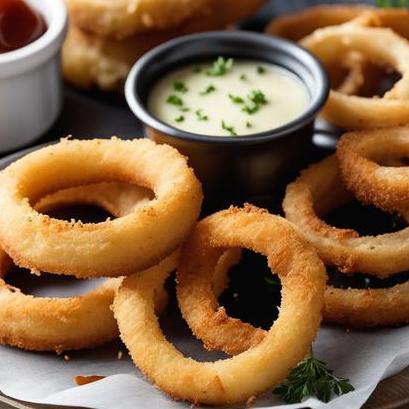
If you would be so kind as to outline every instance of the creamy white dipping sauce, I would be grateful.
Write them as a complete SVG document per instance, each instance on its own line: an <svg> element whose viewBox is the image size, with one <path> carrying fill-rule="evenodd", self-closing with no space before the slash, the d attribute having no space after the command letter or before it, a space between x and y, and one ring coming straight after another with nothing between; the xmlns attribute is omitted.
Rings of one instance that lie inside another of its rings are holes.
<svg viewBox="0 0 409 409"><path fill-rule="evenodd" d="M275 65L262 62L226 59L219 57L217 62L187 66L172 72L160 79L153 88L148 99L148 108L151 113L162 121L176 128L197 134L221 136L248 135L271 130L287 123L300 116L307 108L310 103L310 96L306 87L298 77L287 70Z"/></svg>

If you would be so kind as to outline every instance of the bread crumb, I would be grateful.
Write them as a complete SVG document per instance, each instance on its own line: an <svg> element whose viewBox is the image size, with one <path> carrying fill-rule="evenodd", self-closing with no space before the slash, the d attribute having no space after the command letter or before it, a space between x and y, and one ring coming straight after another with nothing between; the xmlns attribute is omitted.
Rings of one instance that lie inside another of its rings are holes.
<svg viewBox="0 0 409 409"><path fill-rule="evenodd" d="M80 386L95 382L105 378L105 376L94 375L90 375L86 376L79 375L74 377L74 382L79 386Z"/></svg>

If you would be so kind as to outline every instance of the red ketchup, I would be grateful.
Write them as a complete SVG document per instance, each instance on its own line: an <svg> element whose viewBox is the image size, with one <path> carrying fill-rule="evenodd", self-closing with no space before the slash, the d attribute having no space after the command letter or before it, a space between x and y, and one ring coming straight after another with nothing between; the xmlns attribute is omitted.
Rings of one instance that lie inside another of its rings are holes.
<svg viewBox="0 0 409 409"><path fill-rule="evenodd" d="M23 0L0 0L0 53L4 53L10 51L20 48L34 41L44 34L47 28L46 24L42 16L32 8Z"/></svg>

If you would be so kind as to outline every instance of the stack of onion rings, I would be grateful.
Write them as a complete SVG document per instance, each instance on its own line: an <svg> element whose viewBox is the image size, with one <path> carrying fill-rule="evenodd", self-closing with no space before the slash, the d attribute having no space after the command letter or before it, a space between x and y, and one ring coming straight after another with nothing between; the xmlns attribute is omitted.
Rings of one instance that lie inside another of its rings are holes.
<svg viewBox="0 0 409 409"><path fill-rule="evenodd" d="M323 117L336 126L346 129L362 129L392 126L408 123L408 90L406 78L407 62L409 46L406 40L409 36L409 30L407 26L408 10L400 9L385 9L379 10L368 6L332 5L314 7L275 19L266 29L267 33L281 36L298 41L320 58L328 70L335 86L331 92L328 102L323 111ZM382 76L381 67L394 68L404 77L382 98L367 98L376 91L379 81ZM343 79L345 69L348 73ZM376 26L375 30L367 26ZM386 28L392 29L394 33L390 32Z"/></svg>
<svg viewBox="0 0 409 409"><path fill-rule="evenodd" d="M121 89L128 72L137 59L149 50L158 45L173 38L191 33L224 29L231 24L236 23L254 13L262 4L264 0L192 0L164 2L168 3L164 9L157 9L162 14L167 12L172 3L178 3L176 9L172 10L172 16L176 19L182 19L185 14L179 14L175 11L180 7L189 12L189 7L182 6L185 3L194 4L195 13L176 23L171 18L168 25L162 24L160 30L157 26L139 26L140 29L149 30L149 32L129 31L128 19L134 19L133 13L127 14L124 24L114 25L107 24L103 9L110 13L112 9L122 11L125 4L134 0L121 0L113 5L109 2L94 0L69 0L68 4L71 11L72 22L63 49L63 70L65 79L73 85L83 88L90 88L95 86L107 91ZM157 7L160 0L143 0L134 13L140 17L144 6L148 5ZM94 8L100 11L96 14L90 13ZM120 19L118 15L114 17L109 13L110 18ZM91 19L92 23L88 24Z"/></svg>
<svg viewBox="0 0 409 409"><path fill-rule="evenodd" d="M109 37L119 39L125 38L141 32L151 31L154 29L165 29L175 27L208 6L210 0L116 0L115 2L94 0L67 0L67 4L71 17L77 26L82 29L105 37Z"/></svg>
<svg viewBox="0 0 409 409"><path fill-rule="evenodd" d="M67 298L49 298L35 297L24 294L17 288L10 286L2 279L7 273L11 265L11 261L7 254L0 249L0 343L18 347L24 349L42 351L55 351L59 353L66 350L89 348L111 341L117 338L119 334L116 322L110 307L113 301L114 295L123 278L113 278L107 280L95 289L82 296ZM151 194L148 190L131 185L111 183L100 183L81 186L58 191L39 200L35 205L35 209L40 212L48 212L62 206L78 204L93 204L101 207L116 217L120 217L129 213L137 206L143 206L150 198ZM161 287L155 295L155 304L156 310L159 314L165 309L167 302L167 292ZM178 255L174 254L150 270L154 272L163 269L175 270Z"/></svg>
<svg viewBox="0 0 409 409"><path fill-rule="evenodd" d="M316 164L312 165L301 173L297 180L288 186L283 204L285 216L314 247L325 264L335 266L341 271L349 273L365 273L383 278L396 273L409 269L407 238L409 234L409 227L397 232L374 236L360 237L356 231L341 229L329 225L319 218L353 198L343 186L335 154ZM409 298L407 294L409 282L384 289L341 289L328 286L325 296L324 320L349 326L360 327L387 326L403 324L409 322Z"/></svg>
<svg viewBox="0 0 409 409"><path fill-rule="evenodd" d="M179 281L187 276L208 277L226 247L246 247L267 256L270 267L279 273L283 285L281 306L279 316L261 343L228 360L212 362L199 362L183 356L163 335L153 309L153 295L156 288L161 287L167 275L137 274L124 280L115 298L113 308L120 329L121 337L128 348L135 363L152 382L176 399L188 400L195 403L220 404L240 402L271 388L285 378L291 368L305 356L319 326L325 285L325 269L316 255L288 223L281 218L247 205L244 209L231 208L215 214L201 221L183 250L178 270ZM178 376L169 376L169 373L178 373ZM256 239L263 236L263 240Z"/></svg>

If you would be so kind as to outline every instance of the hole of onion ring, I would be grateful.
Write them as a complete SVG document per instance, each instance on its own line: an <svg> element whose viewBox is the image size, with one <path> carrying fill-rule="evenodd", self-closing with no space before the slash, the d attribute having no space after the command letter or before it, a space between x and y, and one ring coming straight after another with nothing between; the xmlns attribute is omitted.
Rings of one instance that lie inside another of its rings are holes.
<svg viewBox="0 0 409 409"><path fill-rule="evenodd" d="M389 288L395 285L403 283L409 280L409 271L395 274L385 279L381 279L377 277L361 274L359 273L345 274L338 271L333 267L327 266L328 280L328 284L329 284L337 288L354 288L359 289L374 288Z"/></svg>
<svg viewBox="0 0 409 409"><path fill-rule="evenodd" d="M80 220L84 223L97 223L105 221L109 218L114 219L115 217L110 213L98 206L86 204L77 204L73 205L65 205L44 213L56 219L65 220L69 221L73 219L77 221Z"/></svg>
<svg viewBox="0 0 409 409"><path fill-rule="evenodd" d="M278 307L281 301L281 284L278 275L272 274L265 257L249 250L243 250L242 254L242 258L239 263L231 268L229 272L229 285L219 297L219 303L224 306L228 315L261 328L268 330L276 319L278 314Z"/></svg>
<svg viewBox="0 0 409 409"><path fill-rule="evenodd" d="M394 232L406 227L407 223L396 215L388 214L381 211L373 206L364 206L355 200L351 202L339 207L323 218L329 224L341 228L354 229L361 235L374 235ZM391 276L386 279L382 279L375 277L358 273L346 274L339 272L335 267L327 266L327 271L329 279L328 283L333 286L339 288L355 288L359 289L370 288L387 288L405 282L409 280L409 272L402 272Z"/></svg>
<svg viewBox="0 0 409 409"><path fill-rule="evenodd" d="M183 319L178 306L175 290L175 274L171 274L164 286L169 295L167 308L165 310L159 317L159 322L162 332L170 342L174 344L176 348L186 356L202 362L211 361L228 358L228 356L222 352L216 351L209 351L204 348L202 342L198 340L194 337L185 320Z"/></svg>
<svg viewBox="0 0 409 409"><path fill-rule="evenodd" d="M160 326L164 334L169 341L174 344L176 348L186 356L194 359L198 361L207 362L228 358L227 354L217 351L209 351L204 348L202 342L196 339L192 334L187 324L182 317L174 298L174 294L171 295L167 310L159 317Z"/></svg>
<svg viewBox="0 0 409 409"><path fill-rule="evenodd" d="M364 82L354 94L358 96L370 98L371 97L382 97L386 92L390 90L393 86L401 77L400 73L388 67L367 61L365 61L362 73L364 78ZM332 64L328 67L328 71L330 79L330 85L332 89L338 89L343 84L349 73L349 69L336 62Z"/></svg>
<svg viewBox="0 0 409 409"><path fill-rule="evenodd" d="M361 236L385 234L398 231L406 227L408 224L397 215L385 213L373 206L364 206L355 200L339 207L323 217L323 220L330 225L340 228L353 229L358 232Z"/></svg>
<svg viewBox="0 0 409 409"><path fill-rule="evenodd" d="M43 273L39 276L32 274L27 270L13 265L6 276L6 282L10 285L19 288L23 293L43 297L69 297L81 295L91 290L105 280L104 278L99 278L84 280L79 280L73 277ZM98 206L91 205L75 204L76 205L61 206L47 213L51 217L64 220L72 220L70 219L80 220L85 223L97 223L105 220L109 217L116 218Z"/></svg>
<svg viewBox="0 0 409 409"><path fill-rule="evenodd" d="M63 298L77 296L81 295L95 288L105 280L104 278L99 278L84 280L80 280L73 277L43 273L39 276L32 274L27 269L22 269L16 266L12 266L10 270L6 275L5 280L9 285L19 288L24 294L28 294L40 297L58 297Z"/></svg>
<svg viewBox="0 0 409 409"><path fill-rule="evenodd" d="M268 330L278 316L278 307L281 301L281 286L278 276L272 274L267 264L265 257L248 250L243 250L241 261L229 270L229 285L219 297L219 304L224 306L228 315ZM199 361L210 361L229 358L225 353L214 351L208 351L204 349L202 343L194 338L186 323L182 318L176 301L173 276L171 276L166 285L169 295L168 309L159 318L162 331L165 335L182 353Z"/></svg>

